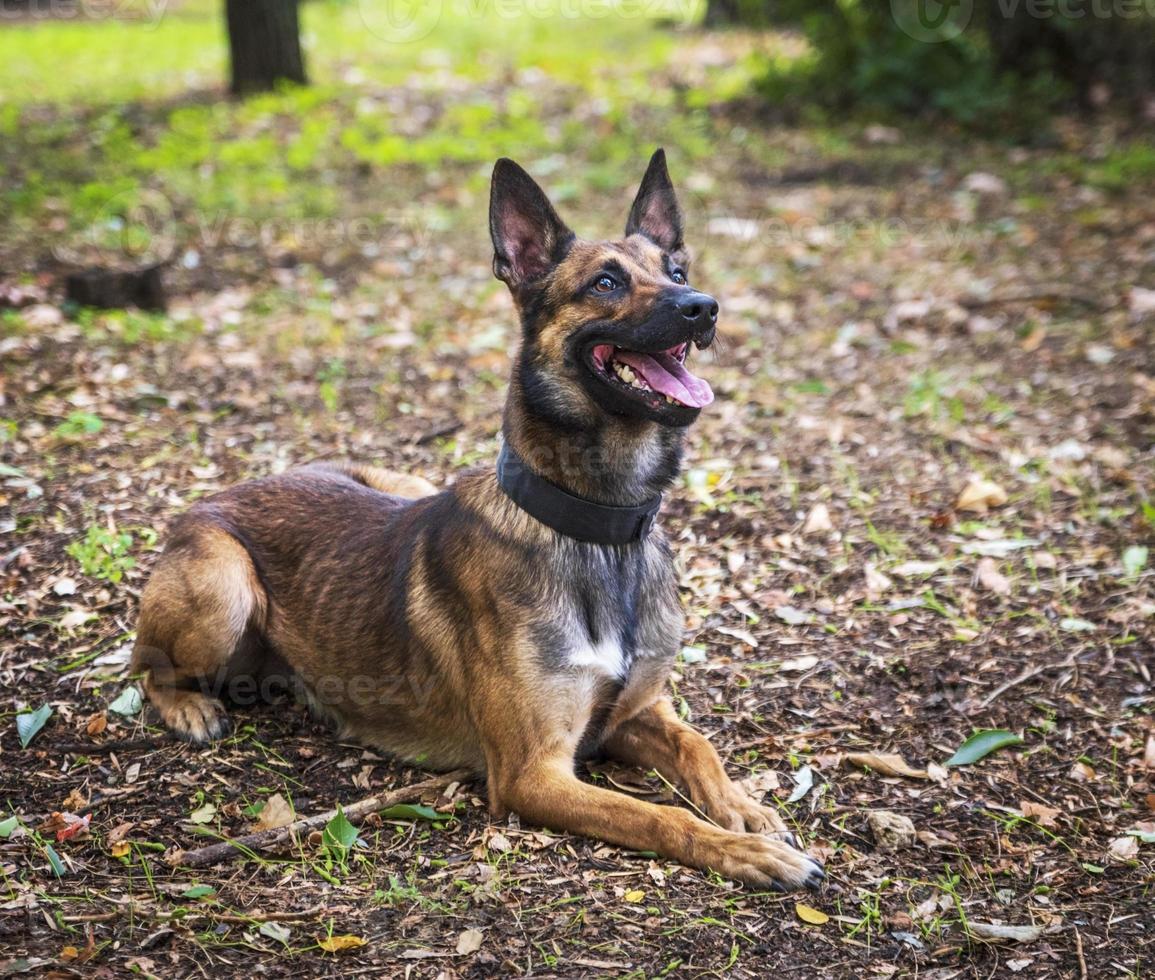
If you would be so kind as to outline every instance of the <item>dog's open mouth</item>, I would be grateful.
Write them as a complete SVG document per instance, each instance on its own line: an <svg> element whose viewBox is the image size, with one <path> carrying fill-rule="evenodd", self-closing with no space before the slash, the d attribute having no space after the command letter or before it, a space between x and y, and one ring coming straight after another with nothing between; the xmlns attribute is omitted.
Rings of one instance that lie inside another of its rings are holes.
<svg viewBox="0 0 1155 980"><path fill-rule="evenodd" d="M685 365L689 344L683 343L663 351L648 353L633 351L610 344L597 344L591 350L592 365L603 379L640 397L647 402L659 402L664 398L665 403L695 408L705 407L713 401L714 395L709 384L689 371Z"/></svg>

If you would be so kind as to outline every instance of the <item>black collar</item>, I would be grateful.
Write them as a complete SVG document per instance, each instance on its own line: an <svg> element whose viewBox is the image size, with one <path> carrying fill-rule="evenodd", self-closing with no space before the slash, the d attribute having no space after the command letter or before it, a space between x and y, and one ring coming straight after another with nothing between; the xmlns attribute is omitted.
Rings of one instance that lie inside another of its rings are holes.
<svg viewBox="0 0 1155 980"><path fill-rule="evenodd" d="M499 485L515 504L531 516L560 534L582 541L604 545L620 545L643 541L652 528L662 501L661 493L636 506L615 506L599 504L573 495L532 472L508 443L504 443L497 461L497 477Z"/></svg>

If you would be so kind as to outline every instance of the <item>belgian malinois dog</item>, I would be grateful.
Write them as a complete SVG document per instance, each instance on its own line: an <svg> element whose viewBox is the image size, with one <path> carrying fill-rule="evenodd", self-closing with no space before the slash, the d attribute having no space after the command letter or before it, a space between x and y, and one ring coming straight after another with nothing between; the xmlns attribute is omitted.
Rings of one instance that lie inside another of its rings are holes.
<svg viewBox="0 0 1155 980"><path fill-rule="evenodd" d="M688 284L681 214L660 149L649 164L620 241L582 241L563 223L539 186L516 163L502 158L492 174L490 213L495 275L510 288L523 329L504 414L504 445L497 468L472 472L438 494L424 481L361 465L313 465L237 486L198 503L174 523L168 545L143 594L134 660L152 702L172 731L197 743L218 737L226 730L222 700L254 693L267 677L286 677L348 736L429 768L471 767L485 779L492 813L643 850L760 887L818 887L824 876L819 864L795 848L782 818L732 784L711 742L679 719L664 688L684 629L669 544L653 517L678 471L686 429L714 394L687 366L688 355L713 343L718 303ZM696 811L649 803L585 783L575 775L575 762L595 755L658 771L685 790Z"/></svg>

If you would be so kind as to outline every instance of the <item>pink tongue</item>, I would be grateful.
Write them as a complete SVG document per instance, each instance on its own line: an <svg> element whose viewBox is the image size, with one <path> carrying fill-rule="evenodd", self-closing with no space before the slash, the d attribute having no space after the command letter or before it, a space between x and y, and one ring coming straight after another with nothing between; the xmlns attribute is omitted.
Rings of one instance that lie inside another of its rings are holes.
<svg viewBox="0 0 1155 980"><path fill-rule="evenodd" d="M647 354L619 349L614 355L615 359L628 365L641 374L652 389L673 398L677 402L690 407L705 407L715 399L710 385L704 380L690 373L682 363L668 353Z"/></svg>

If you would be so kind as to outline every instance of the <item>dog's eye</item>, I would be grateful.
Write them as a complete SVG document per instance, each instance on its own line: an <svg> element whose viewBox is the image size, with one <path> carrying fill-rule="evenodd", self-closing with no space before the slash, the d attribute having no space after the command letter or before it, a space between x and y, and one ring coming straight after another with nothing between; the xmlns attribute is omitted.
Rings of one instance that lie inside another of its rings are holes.
<svg viewBox="0 0 1155 980"><path fill-rule="evenodd" d="M676 269L671 272L670 277L676 284L683 285L687 284L687 279L684 273L681 269Z"/></svg>
<svg viewBox="0 0 1155 980"><path fill-rule="evenodd" d="M601 293L608 293L618 288L618 284L616 280L607 275L603 275L595 282L594 287L595 291Z"/></svg>

